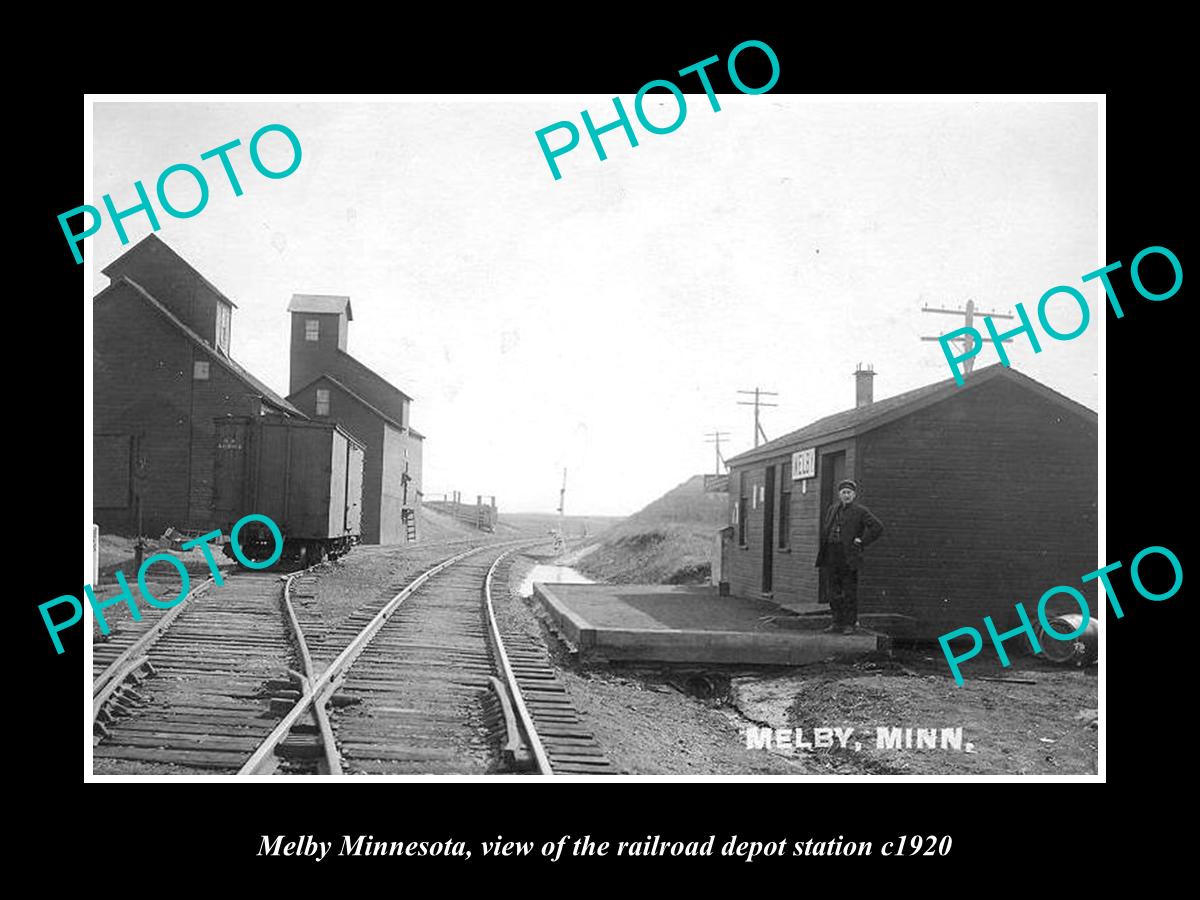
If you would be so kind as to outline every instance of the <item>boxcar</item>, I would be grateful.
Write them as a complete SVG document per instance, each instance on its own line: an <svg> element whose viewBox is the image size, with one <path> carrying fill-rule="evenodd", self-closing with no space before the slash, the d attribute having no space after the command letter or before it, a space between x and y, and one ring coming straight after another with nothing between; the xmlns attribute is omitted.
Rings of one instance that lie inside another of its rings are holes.
<svg viewBox="0 0 1200 900"><path fill-rule="evenodd" d="M241 517L253 513L264 515L277 524L284 538L283 557L310 563L346 552L360 537L364 445L338 425L269 415L256 417L226 417L215 419L214 512L226 535ZM266 559L275 551L274 541L266 527L254 521L241 528L239 544L249 559ZM224 552L232 557L232 547L227 544Z"/></svg>

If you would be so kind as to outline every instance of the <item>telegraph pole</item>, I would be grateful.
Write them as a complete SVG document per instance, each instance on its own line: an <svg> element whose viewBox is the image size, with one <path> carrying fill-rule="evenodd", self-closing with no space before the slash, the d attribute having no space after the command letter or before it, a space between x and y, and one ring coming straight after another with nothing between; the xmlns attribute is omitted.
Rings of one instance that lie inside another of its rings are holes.
<svg viewBox="0 0 1200 900"><path fill-rule="evenodd" d="M715 466L715 474L719 476L721 473L721 467L724 462L720 449L721 439L730 437L728 432L716 431L715 432L706 434L706 443L715 444L715 455L716 459Z"/></svg>
<svg viewBox="0 0 1200 900"><path fill-rule="evenodd" d="M555 550L560 553L565 550L565 495L567 475L567 470L564 466L563 475L562 486L560 490L560 499L557 511L559 515L559 527L555 542Z"/></svg>
<svg viewBox="0 0 1200 900"><path fill-rule="evenodd" d="M766 435L760 423L760 407L775 407L779 404L763 401L759 398L763 396L778 396L777 392L764 391L757 387L752 390L738 390L737 394L753 395L754 401L737 401L738 405L753 405L755 422L754 445L757 449L759 445L760 434L764 442L768 440Z"/></svg>
<svg viewBox="0 0 1200 900"><path fill-rule="evenodd" d="M964 308L959 310L923 307L921 311L933 313L947 314L965 317L965 326L973 329L974 317L977 313L988 318L1007 319L1013 319L1014 315L991 312L976 311L973 299L968 299ZM969 353L975 346L974 339L970 334L964 334L953 340L961 349L963 354ZM964 374L969 374L973 369L975 355L962 361ZM921 341L938 341L940 337L921 336ZM991 337L982 337L983 341L996 343ZM1002 343L1012 343L1012 339L1005 339Z"/></svg>

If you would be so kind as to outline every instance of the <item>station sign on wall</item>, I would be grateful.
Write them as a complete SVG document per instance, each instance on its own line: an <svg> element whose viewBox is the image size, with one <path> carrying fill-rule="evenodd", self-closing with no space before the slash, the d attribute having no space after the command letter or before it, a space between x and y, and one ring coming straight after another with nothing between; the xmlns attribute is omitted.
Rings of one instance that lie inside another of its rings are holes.
<svg viewBox="0 0 1200 900"><path fill-rule="evenodd" d="M793 452L791 467L793 480L810 478L815 476L815 447Z"/></svg>

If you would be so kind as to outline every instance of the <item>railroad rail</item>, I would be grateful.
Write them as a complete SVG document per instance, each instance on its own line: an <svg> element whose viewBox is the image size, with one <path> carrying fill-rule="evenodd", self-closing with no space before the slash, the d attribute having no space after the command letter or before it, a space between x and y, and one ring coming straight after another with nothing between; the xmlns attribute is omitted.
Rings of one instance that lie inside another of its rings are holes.
<svg viewBox="0 0 1200 900"><path fill-rule="evenodd" d="M239 774L259 774L279 745L310 707L331 705L338 752L348 772L436 774L441 773L482 774L489 772L493 755L478 698L493 670L479 598L479 586L491 570L492 559L510 553L514 542L525 547L542 539L485 545L465 550L424 571L378 609L370 619L318 676L242 767Z"/></svg>
<svg viewBox="0 0 1200 900"><path fill-rule="evenodd" d="M277 574L241 573L228 575L216 594L207 580L140 636L97 645L94 651L94 667L105 666L93 680L93 758L128 763L130 768L168 764L233 772L269 729L271 717L301 693L278 675L290 669L296 638L291 633L280 601L283 586Z"/></svg>
<svg viewBox="0 0 1200 900"><path fill-rule="evenodd" d="M471 546L423 571L392 597L363 604L313 657L292 595L310 569L280 578L258 573L229 576L216 602L197 602L210 586L202 584L144 635L108 649L94 683L95 757L141 765L168 763L243 775L375 773L484 774L496 771L496 723L504 732L503 758L510 768L545 774L603 773L615 771L579 718L542 645L534 637L502 627L495 612L501 580L505 601L511 555L546 538ZM493 707L480 703L481 690L493 692Z"/></svg>
<svg viewBox="0 0 1200 900"><path fill-rule="evenodd" d="M537 774L612 774L616 771L591 732L586 728L570 700L565 687L558 678L543 643L514 629L500 628L496 614L492 582L509 583L507 575L508 553L495 560L484 583L484 603L494 654L502 674ZM505 586L504 593L507 599L509 592Z"/></svg>

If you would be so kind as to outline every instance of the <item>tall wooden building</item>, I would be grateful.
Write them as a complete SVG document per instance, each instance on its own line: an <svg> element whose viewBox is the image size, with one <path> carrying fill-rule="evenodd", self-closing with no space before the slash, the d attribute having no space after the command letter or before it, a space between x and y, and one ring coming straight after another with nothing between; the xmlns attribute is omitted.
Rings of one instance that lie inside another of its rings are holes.
<svg viewBox="0 0 1200 900"><path fill-rule="evenodd" d="M207 531L217 527L214 508L215 417L273 414L305 418L303 414L232 359L230 349L234 303L153 233L102 270L111 283L94 297L93 373L94 520L106 533L159 535L170 526L183 531Z"/></svg>
<svg viewBox="0 0 1200 900"><path fill-rule="evenodd" d="M414 536L421 507L423 435L412 428L409 422L411 398L347 352L349 322L353 320L350 298L342 296L295 294L287 307L292 317L291 334L289 402L314 419L337 421L366 445L363 478L362 541L366 543L399 544Z"/></svg>
<svg viewBox="0 0 1200 900"><path fill-rule="evenodd" d="M930 639L991 614L999 627L1019 624L1013 606L1021 600L1029 610L1047 589L1063 583L1079 587L1095 610L1095 592L1078 584L1081 576L1098 568L1097 460L1098 420L1096 413L1013 369L996 364L970 373L960 388L951 378L881 401L873 401L873 370L856 372L857 407L827 417L729 460L733 540L725 560L725 578L735 596L766 596L797 611L817 611L825 586L815 566L822 512L836 500L836 483L847 476L859 484L858 499L883 521L884 535L866 550L859 582L860 619L874 627L899 635ZM1077 610L1069 597L1050 612Z"/></svg>

